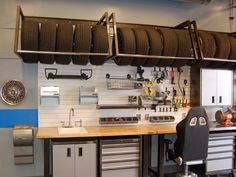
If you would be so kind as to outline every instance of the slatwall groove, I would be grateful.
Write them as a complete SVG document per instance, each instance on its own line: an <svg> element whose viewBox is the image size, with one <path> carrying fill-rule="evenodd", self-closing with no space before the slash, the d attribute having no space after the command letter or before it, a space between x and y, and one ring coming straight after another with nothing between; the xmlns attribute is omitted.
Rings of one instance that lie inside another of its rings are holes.
<svg viewBox="0 0 236 177"><path fill-rule="evenodd" d="M85 66L71 65L61 65L53 64L55 65L38 64L38 92L40 93L41 86L60 86L60 105L53 107L48 107L38 104L39 124L40 127L60 126L60 121L68 121L69 114L69 110L72 106L75 110L75 116L71 118L73 122L82 119L83 125L87 126L98 125L99 123L99 117L120 116L134 116L137 114L141 114L142 118L140 124L145 123L144 117L145 113L151 116L160 115L172 115L176 117L176 121L179 121L182 117L183 113L187 112L188 108L182 108L177 112L165 113L167 112L155 112L149 109L140 109L142 110L134 109L110 109L106 110L102 109L96 109L96 105L79 105L79 86L95 86L98 93L99 104L128 104L128 96L134 95L138 96L145 92L141 89L131 90L107 90L106 82L107 82L105 77L108 72L112 76L121 76L126 77L127 74L131 74L132 77L135 77L137 69L134 67L127 66L123 67L119 67L113 63L107 63L102 66L97 66L89 65ZM69 75L76 75L80 74L80 69L93 69L93 77L86 81L71 79L60 79L48 80L46 79L44 69L47 68L58 68L58 74ZM188 82L188 84L185 88L186 94L185 98L190 101L190 67L184 67L180 82L182 86L185 78ZM177 83L178 77L175 78L175 85L171 85L171 79L169 76L168 79L164 80L162 84L157 84L157 90L164 91L166 86L171 93L174 86L178 93L180 93ZM144 68L145 71L143 76L151 80L154 78L151 75L153 68ZM170 99L172 99L172 92L170 95ZM170 71L171 71L171 68L166 68ZM179 76L177 72L175 76ZM180 95L178 98L182 98Z"/></svg>

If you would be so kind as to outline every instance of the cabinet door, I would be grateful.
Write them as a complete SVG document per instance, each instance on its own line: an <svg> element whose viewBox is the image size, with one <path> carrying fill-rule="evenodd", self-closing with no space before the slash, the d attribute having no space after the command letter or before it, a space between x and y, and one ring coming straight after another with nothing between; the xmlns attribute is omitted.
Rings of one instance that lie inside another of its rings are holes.
<svg viewBox="0 0 236 177"><path fill-rule="evenodd" d="M201 105L204 106L209 106L216 105L217 103L216 96L217 98L217 70L206 69L202 69L201 72Z"/></svg>
<svg viewBox="0 0 236 177"><path fill-rule="evenodd" d="M74 177L75 173L74 158L74 145L53 145L53 177Z"/></svg>
<svg viewBox="0 0 236 177"><path fill-rule="evenodd" d="M230 105L232 104L233 86L233 72L228 70L218 70L217 73L217 104L220 105Z"/></svg>
<svg viewBox="0 0 236 177"><path fill-rule="evenodd" d="M97 172L96 149L96 143L91 143L93 144L76 144L75 147L75 162L76 166L75 167L76 173L75 177L95 177L97 176Z"/></svg>

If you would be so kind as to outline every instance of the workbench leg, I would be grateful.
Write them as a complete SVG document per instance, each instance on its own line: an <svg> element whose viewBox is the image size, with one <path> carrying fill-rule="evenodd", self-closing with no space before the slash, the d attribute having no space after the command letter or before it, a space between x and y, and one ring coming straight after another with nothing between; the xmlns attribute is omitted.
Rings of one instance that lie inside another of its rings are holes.
<svg viewBox="0 0 236 177"><path fill-rule="evenodd" d="M142 157L143 161L142 168L142 177L148 177L148 169L151 164L150 161L151 163L151 136L149 135L144 135L142 139L143 140L142 143L143 143L142 148L142 155L143 153Z"/></svg>
<svg viewBox="0 0 236 177"><path fill-rule="evenodd" d="M44 177L50 177L50 140L48 139L44 139Z"/></svg>
<svg viewBox="0 0 236 177"><path fill-rule="evenodd" d="M164 138L165 135L163 134L159 134L158 137L158 157L157 161L158 159L157 172L157 176L160 177L164 177L164 163L165 157Z"/></svg>

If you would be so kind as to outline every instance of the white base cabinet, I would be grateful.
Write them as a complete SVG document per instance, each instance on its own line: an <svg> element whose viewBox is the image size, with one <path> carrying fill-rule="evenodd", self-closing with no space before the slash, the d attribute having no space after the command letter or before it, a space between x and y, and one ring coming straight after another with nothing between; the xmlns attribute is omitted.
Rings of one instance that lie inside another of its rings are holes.
<svg viewBox="0 0 236 177"><path fill-rule="evenodd" d="M215 106L230 105L232 104L233 92L233 72L229 70L225 70L205 69L201 69L201 105L204 106Z"/></svg>
<svg viewBox="0 0 236 177"><path fill-rule="evenodd" d="M53 177L97 177L97 167L96 142L90 141L86 141L88 142L80 142L72 144L61 143L61 142L53 144L52 148L53 162L52 160L53 166L52 170L53 172Z"/></svg>

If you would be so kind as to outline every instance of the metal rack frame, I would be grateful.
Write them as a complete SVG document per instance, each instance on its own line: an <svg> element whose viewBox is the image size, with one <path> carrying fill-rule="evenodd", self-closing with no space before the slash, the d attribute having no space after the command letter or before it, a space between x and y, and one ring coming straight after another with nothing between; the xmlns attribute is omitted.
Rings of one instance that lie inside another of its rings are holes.
<svg viewBox="0 0 236 177"><path fill-rule="evenodd" d="M17 6L15 36L14 49L14 53L21 58L20 54L24 53L39 54L49 54L62 55L85 56L89 55L102 56L106 56L106 60L113 59L117 57L126 57L145 58L168 59L179 59L193 61L193 66L195 61L199 61L203 60L210 61L215 61L225 63L229 63L236 64L236 60L223 59L215 58L205 58L201 48L198 32L197 25L195 21L188 20L174 27L168 27L166 28L178 29L182 29L187 28L190 36L193 50L194 57L182 57L166 56L148 55L132 54L120 53L118 44L117 27L118 25L123 26L132 27L130 26L149 28L153 28L162 27L155 25L135 24L127 23L117 23L116 20L115 14L113 13L109 16L108 12L105 12L99 21L86 20L74 19L52 18L46 17L36 17L24 16L23 12L20 6ZM19 46L20 30L20 26L22 21L25 17L36 18L62 20L67 20L84 21L89 22L93 25L104 25L107 27L108 43L108 53L94 53L72 52L65 52L45 51L41 51L21 50ZM236 35L236 32L232 33L226 33L229 35ZM113 48L113 41L114 43L114 51Z"/></svg>
<svg viewBox="0 0 236 177"><path fill-rule="evenodd" d="M65 55L71 55L78 56L82 55L86 56L88 55L101 56L107 56L108 59L112 54L112 39L110 35L110 24L109 20L113 19L112 18L108 16L108 12L105 12L98 22L94 24L99 25L106 25L107 29L108 41L108 52L106 53L93 53L75 52L64 52L46 51L40 51L24 50L20 49L19 45L20 31L20 26L22 21L26 16L24 15L22 10L20 6L17 6L16 21L15 35L14 48L14 53L20 57L21 57L20 55L21 53L40 54L46 54ZM65 19L68 20L73 20L71 19ZM37 18L39 17L34 17ZM47 18L46 16L45 18Z"/></svg>
<svg viewBox="0 0 236 177"><path fill-rule="evenodd" d="M192 45L195 59L202 59L204 58L203 53L201 49L200 42L197 29L196 21L192 21L188 20L174 27L176 29L182 29L186 27L188 28L189 33L191 40Z"/></svg>
<svg viewBox="0 0 236 177"><path fill-rule="evenodd" d="M184 59L194 61L202 61L200 60L213 61L222 62L222 64L226 62L229 63L236 64L236 60L223 59L215 58L205 58L203 53L201 47L196 21L192 21L188 20L184 22L179 24L174 27L165 27L167 28L178 29L182 29L187 28L188 31L190 36L194 54L194 57L182 57L166 56L148 55L132 54L120 53L119 49L117 31L117 24L115 23L113 27L114 29L115 51L114 57L127 57L144 58L148 58L167 59ZM144 26L144 28L156 28L160 26L150 25L144 25L140 24L140 26ZM131 26L136 25L134 26L139 26L139 24L123 24L126 26ZM228 35L236 35L236 31L235 33L228 33ZM115 18L114 21L116 22Z"/></svg>
<svg viewBox="0 0 236 177"><path fill-rule="evenodd" d="M199 50L200 56L203 56L200 46L200 43L198 37L196 26L196 21L194 25L194 21L190 22L189 20L180 24L173 28L183 29L184 27L188 27L188 28L190 35L192 43L194 50L194 56L196 57L182 57L166 56L148 55L132 54L120 53L119 49L118 40L116 24L113 28L114 28L114 32L115 48L115 52L114 56L117 57L127 57L144 58L149 58L166 59L179 59L194 60L199 59L198 48ZM197 33L195 34L197 42L194 41L194 36L193 38L192 32ZM196 42L199 45L197 46L196 47ZM193 25L193 30L191 26L191 25ZM154 25L153 27L155 27ZM115 22L115 19L114 20Z"/></svg>

